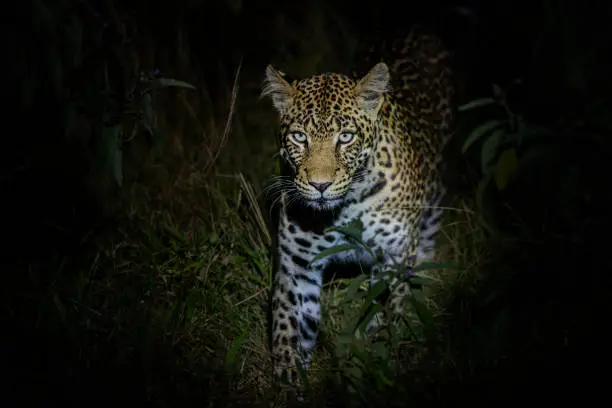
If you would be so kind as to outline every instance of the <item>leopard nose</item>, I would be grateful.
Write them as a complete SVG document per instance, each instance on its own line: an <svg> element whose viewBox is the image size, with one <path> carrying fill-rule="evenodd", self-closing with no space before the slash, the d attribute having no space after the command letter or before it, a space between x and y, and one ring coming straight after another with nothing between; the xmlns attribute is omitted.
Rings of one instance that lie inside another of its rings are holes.
<svg viewBox="0 0 612 408"><path fill-rule="evenodd" d="M319 182L309 181L309 184L322 193L333 183L331 182Z"/></svg>

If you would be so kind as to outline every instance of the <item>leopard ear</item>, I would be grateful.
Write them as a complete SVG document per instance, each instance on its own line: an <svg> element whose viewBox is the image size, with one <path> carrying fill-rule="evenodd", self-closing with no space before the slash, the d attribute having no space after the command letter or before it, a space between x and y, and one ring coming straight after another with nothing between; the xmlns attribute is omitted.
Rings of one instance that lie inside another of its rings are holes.
<svg viewBox="0 0 612 408"><path fill-rule="evenodd" d="M365 111L375 116L382 105L384 93L390 90L389 88L390 76L388 67L384 62L380 62L373 67L365 76L360 79L355 87L355 95Z"/></svg>
<svg viewBox="0 0 612 408"><path fill-rule="evenodd" d="M292 103L295 89L287 80L286 75L271 65L268 65L266 69L266 76L262 90L261 97L271 96L274 107L282 114Z"/></svg>

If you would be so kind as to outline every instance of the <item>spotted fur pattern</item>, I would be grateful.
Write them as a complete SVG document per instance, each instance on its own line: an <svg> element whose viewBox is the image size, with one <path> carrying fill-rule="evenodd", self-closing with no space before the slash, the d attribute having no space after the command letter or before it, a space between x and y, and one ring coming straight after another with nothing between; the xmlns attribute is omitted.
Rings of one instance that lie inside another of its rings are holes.
<svg viewBox="0 0 612 408"><path fill-rule="evenodd" d="M280 116L280 154L289 169L280 181L282 189L279 232L279 267L275 277L272 302L272 354L275 374L291 382L297 381L296 358L306 368L316 340L321 314L320 301L323 271L331 262L356 261L375 266L384 272L392 270L395 265L410 265L434 256L435 238L442 212L439 208L444 192L439 175L441 151L450 134L453 119L452 104L453 91L447 53L438 39L416 28L405 40L383 47L379 62L370 61L370 71L351 76L332 73L324 73L300 80L291 80L272 66L267 67L263 95L270 97ZM363 238L375 254L382 253L382 258L374 259L364 250L350 250L313 262L314 257L323 250L346 242L344 236L336 232L324 232L327 227L346 225L357 218L364 226ZM392 280L389 304L391 312L401 313L408 288L405 282Z"/></svg>

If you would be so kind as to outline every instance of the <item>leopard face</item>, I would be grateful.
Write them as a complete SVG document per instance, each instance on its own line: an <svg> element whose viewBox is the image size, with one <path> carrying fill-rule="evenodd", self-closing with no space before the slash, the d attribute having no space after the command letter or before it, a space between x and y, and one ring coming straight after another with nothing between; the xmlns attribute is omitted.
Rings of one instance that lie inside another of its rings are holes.
<svg viewBox="0 0 612 408"><path fill-rule="evenodd" d="M280 115L280 154L293 170L292 191L304 204L317 209L331 209L341 205L354 180L359 178L360 171L374 150L376 121L389 81L388 67L380 63L358 82L344 75L327 73L296 81L289 82L282 73L269 66L264 94L269 94Z"/></svg>

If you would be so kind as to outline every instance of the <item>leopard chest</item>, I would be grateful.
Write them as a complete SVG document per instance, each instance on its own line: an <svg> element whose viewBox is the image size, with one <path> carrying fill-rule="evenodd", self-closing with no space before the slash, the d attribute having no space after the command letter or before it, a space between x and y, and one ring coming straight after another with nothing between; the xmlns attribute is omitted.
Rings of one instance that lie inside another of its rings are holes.
<svg viewBox="0 0 612 408"><path fill-rule="evenodd" d="M359 238L357 245L354 249L336 254L331 258L335 261L345 262L356 261L371 264L377 260L372 258L372 254L381 254L385 257L399 255L404 251L412 230L418 227L416 218L410 216L409 212L404 209L385 206L383 197L376 195L369 199L349 205L343 209L340 216L333 223L332 227L343 227L350 226L350 231L332 231L325 236L329 240L330 236L334 238L333 245L356 244L353 234L357 234Z"/></svg>

